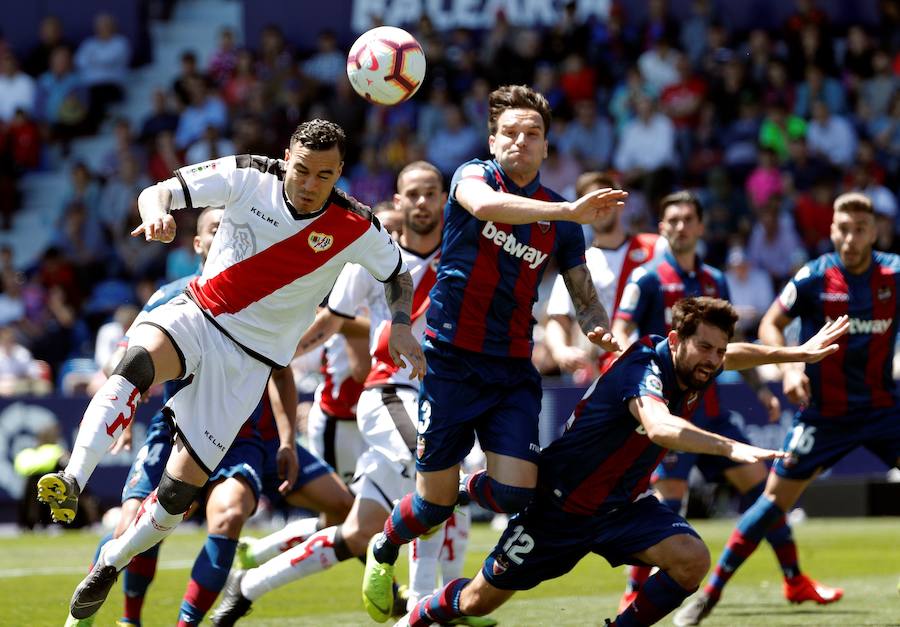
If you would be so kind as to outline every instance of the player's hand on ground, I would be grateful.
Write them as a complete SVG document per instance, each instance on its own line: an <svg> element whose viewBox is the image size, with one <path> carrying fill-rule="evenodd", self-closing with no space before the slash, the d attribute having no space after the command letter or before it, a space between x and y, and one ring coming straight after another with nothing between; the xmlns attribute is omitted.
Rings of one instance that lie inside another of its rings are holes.
<svg viewBox="0 0 900 627"><path fill-rule="evenodd" d="M622 190L609 188L602 188L588 193L571 203L571 212L568 219L582 224L591 224L604 212L623 205L628 193Z"/></svg>
<svg viewBox="0 0 900 627"><path fill-rule="evenodd" d="M808 363L816 363L839 350L839 345L835 342L849 330L849 318L846 314L826 323L815 335L802 345L798 347L799 360Z"/></svg>
<svg viewBox="0 0 900 627"><path fill-rule="evenodd" d="M132 429L133 420L123 429L123 430L118 439L113 444L109 450L110 454L115 455L122 451L131 451L133 438Z"/></svg>
<svg viewBox="0 0 900 627"><path fill-rule="evenodd" d="M615 338L609 330L601 326L597 326L591 331L587 332L587 338L594 344L609 352L619 352L621 349Z"/></svg>
<svg viewBox="0 0 900 627"><path fill-rule="evenodd" d="M808 405L811 394L811 389L809 379L803 370L791 368L784 373L783 382L783 391L789 401L797 405L802 406Z"/></svg>
<svg viewBox="0 0 900 627"><path fill-rule="evenodd" d="M765 408L770 422L778 422L781 415L781 406L779 398L775 395L766 387L762 387L758 393L758 398L760 402Z"/></svg>
<svg viewBox="0 0 900 627"><path fill-rule="evenodd" d="M296 451L296 447L291 442L280 446L276 454L276 461L278 472L278 477L283 480L278 489L279 493L286 494L292 489L297 479L299 471L299 463Z"/></svg>
<svg viewBox="0 0 900 627"><path fill-rule="evenodd" d="M731 448L727 456L732 460L736 462L750 464L762 461L778 459L788 457L788 452L766 449L735 441L731 443Z"/></svg>
<svg viewBox="0 0 900 627"><path fill-rule="evenodd" d="M391 324L388 347L391 358L398 367L405 368L408 364L412 369L411 377L421 380L424 376L426 368L424 355L420 343L413 337L410 326L405 324Z"/></svg>
<svg viewBox="0 0 900 627"><path fill-rule="evenodd" d="M170 214L164 213L152 219L146 220L131 232L132 236L137 237L143 234L146 241L159 241L164 243L168 243L174 240L176 229L176 224L174 219Z"/></svg>
<svg viewBox="0 0 900 627"><path fill-rule="evenodd" d="M554 360L561 369L566 372L572 372L590 367L590 358L587 352L577 347L569 346L564 346L553 352L552 356Z"/></svg>

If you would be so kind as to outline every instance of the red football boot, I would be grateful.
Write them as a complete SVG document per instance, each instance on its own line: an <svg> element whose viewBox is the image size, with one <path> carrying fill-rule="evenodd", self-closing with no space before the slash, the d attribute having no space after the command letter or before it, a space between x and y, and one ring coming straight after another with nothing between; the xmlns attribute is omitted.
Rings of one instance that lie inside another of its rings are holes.
<svg viewBox="0 0 900 627"><path fill-rule="evenodd" d="M802 603L806 601L813 601L819 604L828 604L839 601L843 595L843 588L825 586L802 574L790 579L785 580L783 586L783 590L785 598L792 603Z"/></svg>

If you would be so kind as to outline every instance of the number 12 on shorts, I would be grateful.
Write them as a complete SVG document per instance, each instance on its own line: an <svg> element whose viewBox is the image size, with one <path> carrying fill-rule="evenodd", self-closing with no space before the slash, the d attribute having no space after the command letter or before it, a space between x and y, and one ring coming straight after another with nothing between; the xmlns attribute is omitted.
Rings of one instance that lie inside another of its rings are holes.
<svg viewBox="0 0 900 627"><path fill-rule="evenodd" d="M524 525L517 525L513 530L512 534L503 547L503 550L506 554L509 560L518 566L523 562L524 556L534 548L534 539L528 534L524 532Z"/></svg>

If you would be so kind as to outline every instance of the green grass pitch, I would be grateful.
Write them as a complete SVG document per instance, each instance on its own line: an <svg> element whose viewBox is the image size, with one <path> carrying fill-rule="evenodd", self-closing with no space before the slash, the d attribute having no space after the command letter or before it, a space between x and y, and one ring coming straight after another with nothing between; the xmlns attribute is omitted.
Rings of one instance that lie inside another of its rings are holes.
<svg viewBox="0 0 900 627"><path fill-rule="evenodd" d="M837 604L821 607L811 605L791 606L781 596L780 576L774 556L767 546L762 546L732 580L718 608L703 626L848 625L900 625L900 518L810 520L795 529L803 569L813 577L845 588L845 598ZM59 626L64 622L70 595L83 574L99 536L91 533L68 532L54 535L38 534L0 538L0 625L31 626ZM605 617L612 616L623 585L622 568L613 570L600 557L587 556L572 573L515 597L494 615L504 626L563 626L602 625ZM354 560L271 593L255 604L253 613L241 623L249 626L306 626L373 625L362 609L359 590L362 565ZM173 626L193 559L204 538L200 530L175 534L162 547L159 571L145 603L144 627ZM472 575L498 535L483 524L474 526L465 574ZM698 521L695 526L709 545L715 561L735 521ZM113 626L122 606L121 585L117 585L95 622L97 627ZM400 577L405 577L405 560L401 559Z"/></svg>

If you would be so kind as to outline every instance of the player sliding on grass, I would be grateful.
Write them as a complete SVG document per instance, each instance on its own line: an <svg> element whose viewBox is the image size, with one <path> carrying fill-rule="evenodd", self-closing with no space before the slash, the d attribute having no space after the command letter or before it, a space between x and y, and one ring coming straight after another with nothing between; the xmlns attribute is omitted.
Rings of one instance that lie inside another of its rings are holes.
<svg viewBox="0 0 900 627"><path fill-rule="evenodd" d="M538 424L542 393L540 376L531 362L533 317L532 310L542 277L552 254L575 303L579 324L590 340L606 350L618 349L608 330L609 319L598 298L585 263L584 235L578 223L593 223L599 214L621 204L628 194L620 190L598 189L570 203L540 184L539 169L546 154L551 112L546 98L525 86L504 86L491 93L489 101L490 149L493 160L473 160L462 165L454 175L446 207L441 258L426 317L425 344L428 369L419 393L415 491L402 497L369 548L363 583L363 600L370 617L384 623L391 611L393 568L401 547L449 519L459 498L459 465L472 448L476 434L487 458L487 470L472 474L463 484L467 497L492 511L513 513L521 510L531 498L537 478Z"/></svg>
<svg viewBox="0 0 900 627"><path fill-rule="evenodd" d="M697 252L698 242L704 232L703 207L699 199L690 192L680 191L667 196L660 201L660 232L669 243L669 249L655 257L653 261L634 270L622 296L613 324L613 332L622 346L627 346L632 335L665 334L670 330L671 306L680 299L689 296L711 296L730 300L727 285L721 272L701 262ZM682 514L688 494L688 476L695 466L709 482L727 480L741 496L741 513L763 493L768 469L763 463L748 464L738 463L719 456L700 455L675 449L669 452L654 473L651 481L663 504ZM798 564L797 549L788 520L781 520L765 536L775 553L783 575L785 596L793 602L833 600L841 592L819 584L801 572ZM731 422L729 413L721 410L717 385L713 384L707 388L697 410L689 417L692 423L705 430L740 441L749 441L743 429ZM780 419L780 404L752 369L742 373L745 381L756 389L760 402L770 409L770 419ZM628 585L620 603L620 611L624 610L636 596L641 584L650 574L648 567L629 567Z"/></svg>
<svg viewBox="0 0 900 627"><path fill-rule="evenodd" d="M746 369L766 363L819 361L838 351L833 342L849 329L846 317L828 323L803 346L789 348L730 342L738 316L731 305L721 299L703 297L683 299L673 307L673 329L666 337L646 336L634 344L593 383L569 419L564 434L539 454L540 473L535 497L524 511L510 519L506 530L474 580L458 579L418 603L398 624L417 627L434 623L444 624L465 615L482 615L495 610L519 590L527 590L570 571L586 555L597 552L614 566L624 563L657 566L660 570L645 582L633 603L610 624L620 627L654 624L673 610L696 589L709 567L709 551L688 522L647 492L652 472L668 448L720 455L746 464L784 457L786 453L762 449L696 428L678 415L689 415L722 369Z"/></svg>
<svg viewBox="0 0 900 627"><path fill-rule="evenodd" d="M793 506L811 481L857 447L866 447L890 466L900 466L900 393L891 373L900 303L900 256L872 251L877 236L872 202L860 193L847 193L835 199L831 238L836 252L826 254L802 267L768 310L760 324L760 339L778 347L785 345L783 330L793 318L801 318L801 340L812 336L819 325L842 316L849 316L849 334L840 340L838 354L822 363L807 367L797 364L782 365L784 390L789 399L801 406L783 446L791 456L776 461L763 493L742 516L704 590L675 615L676 625L696 625L712 611L729 579ZM833 596L824 596L820 603L840 600L842 590L822 588L824 592L835 590Z"/></svg>
<svg viewBox="0 0 900 627"><path fill-rule="evenodd" d="M39 481L39 499L49 503L56 519L71 520L77 506L77 496L106 451L133 418L138 397L155 383L192 377L192 381L166 404L176 426L177 438L158 487L144 502L142 512L121 536L107 543L92 570L75 591L69 610L74 619L84 619L98 612L118 574L135 556L171 534L259 401L272 368L287 365L300 338L346 262L360 263L384 284L393 321L388 349L395 362L405 365L409 360L415 377L424 375L424 356L410 329L412 280L393 241L369 211L333 188L343 168L345 137L341 127L321 119L299 124L282 161L247 155L232 156L179 169L174 178L145 189L137 199L143 222L132 234L170 243L175 235L175 223L169 211L194 206L224 206L224 213L201 277L191 283L185 294L154 310L129 339L127 354L87 407L66 471L47 475Z"/></svg>

